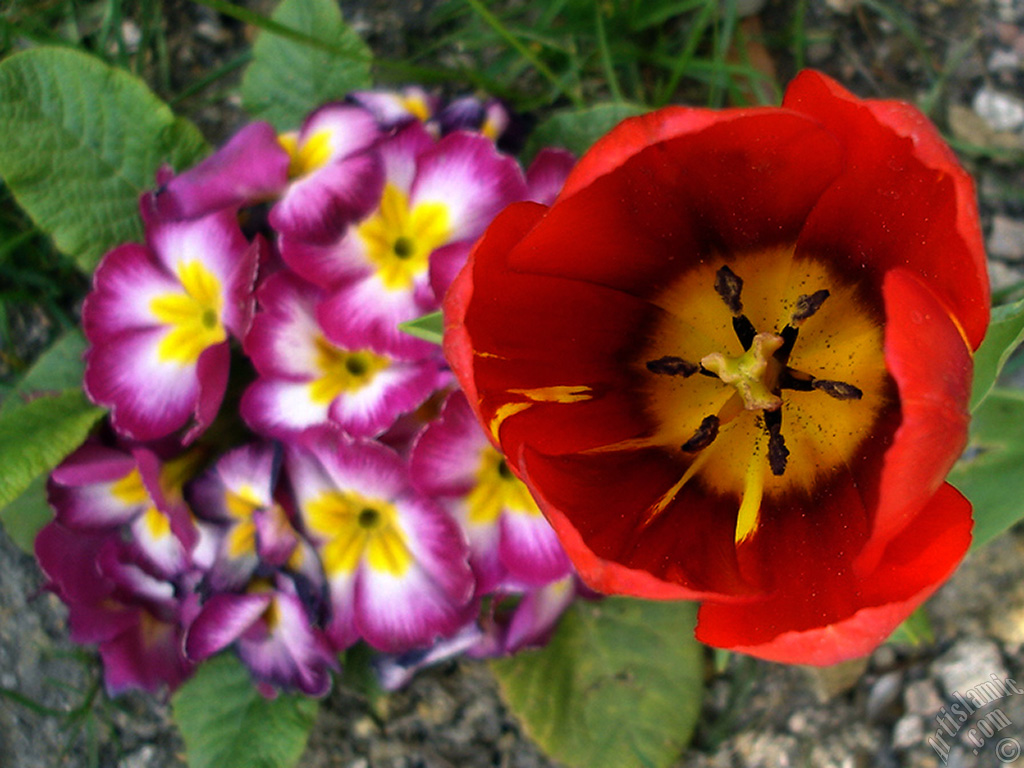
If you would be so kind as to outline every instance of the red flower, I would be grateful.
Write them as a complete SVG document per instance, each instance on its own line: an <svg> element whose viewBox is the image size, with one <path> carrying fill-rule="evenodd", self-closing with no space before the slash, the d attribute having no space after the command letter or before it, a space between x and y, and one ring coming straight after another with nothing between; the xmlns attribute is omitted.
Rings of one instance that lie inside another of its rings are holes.
<svg viewBox="0 0 1024 768"><path fill-rule="evenodd" d="M782 108L720 111L671 107L622 123L583 157L552 206L516 203L494 220L446 298L446 353L479 417L535 496L588 585L602 592L702 600L697 636L706 643L784 662L828 664L870 652L954 570L970 543L971 505L943 479L966 443L972 356L987 328L990 294L971 180L927 120L907 103L859 100L819 73L804 72L789 86Z"/></svg>

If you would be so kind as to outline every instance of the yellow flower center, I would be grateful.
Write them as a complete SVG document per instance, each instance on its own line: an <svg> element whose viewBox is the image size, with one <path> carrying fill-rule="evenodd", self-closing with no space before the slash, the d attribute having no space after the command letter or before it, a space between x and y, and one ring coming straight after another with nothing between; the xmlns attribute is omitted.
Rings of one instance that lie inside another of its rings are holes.
<svg viewBox="0 0 1024 768"><path fill-rule="evenodd" d="M357 391L370 384L378 373L390 365L389 359L366 350L347 351L337 347L321 336L315 340L316 350L316 366L322 375L310 383L310 399L319 404L329 403L343 393Z"/></svg>
<svg viewBox="0 0 1024 768"><path fill-rule="evenodd" d="M413 563L413 556L398 522L398 513L394 505L379 499L369 499L355 492L334 490L325 492L307 503L304 511L308 527L315 536L325 541L321 551L325 571L330 576L340 573L351 574L363 561L373 570L396 576L402 576Z"/></svg>
<svg viewBox="0 0 1024 768"><path fill-rule="evenodd" d="M357 232L365 244L369 258L386 289L393 291L410 289L416 279L427 271L430 254L451 238L450 222L447 208L443 203L430 202L422 203L410 209L407 196L394 184L387 184L384 189L380 205L377 211L357 228Z"/></svg>
<svg viewBox="0 0 1024 768"><path fill-rule="evenodd" d="M170 293L153 298L150 303L150 310L157 321L170 327L157 347L158 358L162 361L190 365L195 363L202 352L211 346L223 342L227 337L221 318L223 301L220 283L216 276L198 261L189 261L180 265L178 274L184 293Z"/></svg>
<svg viewBox="0 0 1024 768"><path fill-rule="evenodd" d="M228 537L228 555L234 559L255 552L256 546L256 529L252 518L255 511L263 506L262 502L252 487L244 484L237 492L229 489L225 491L225 506L229 515L234 519L235 523Z"/></svg>
<svg viewBox="0 0 1024 768"><path fill-rule="evenodd" d="M289 132L278 136L278 142L289 155L288 179L292 180L301 178L324 166L331 156L330 132L325 129L314 133L299 145L297 132Z"/></svg>
<svg viewBox="0 0 1024 768"><path fill-rule="evenodd" d="M112 495L127 506L138 506L149 500L149 494L144 484L140 473L137 468L133 468L129 473L112 484L111 489Z"/></svg>
<svg viewBox="0 0 1024 768"><path fill-rule="evenodd" d="M491 446L487 446L482 452L475 476L476 482L467 499L469 523L477 525L485 525L494 523L506 509L514 513L529 515L540 515L540 510L524 485L509 469L502 455Z"/></svg>
<svg viewBox="0 0 1024 768"><path fill-rule="evenodd" d="M710 260L681 276L654 300L666 312L637 360L637 368L646 382L647 409L661 430L643 443L680 452L687 464L680 479L653 508L651 518L661 513L688 482L698 483L711 492L736 497L738 506L736 541L741 544L757 531L762 499L797 490L807 491L856 458L859 445L870 435L878 415L891 396L891 383L885 364L880 311L854 287L821 261L794 258L791 248L716 261Z"/></svg>

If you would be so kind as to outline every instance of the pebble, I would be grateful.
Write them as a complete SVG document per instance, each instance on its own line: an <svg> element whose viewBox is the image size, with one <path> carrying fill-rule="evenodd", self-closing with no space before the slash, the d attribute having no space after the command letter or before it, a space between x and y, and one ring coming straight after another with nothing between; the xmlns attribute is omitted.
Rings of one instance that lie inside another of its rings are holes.
<svg viewBox="0 0 1024 768"><path fill-rule="evenodd" d="M868 720L872 722L878 722L884 720L897 701L903 684L903 673L899 671L893 671L880 676L870 689L865 707Z"/></svg>
<svg viewBox="0 0 1024 768"><path fill-rule="evenodd" d="M990 255L997 258L1012 260L1024 259L1024 222L1002 215L993 216L991 231L987 240L987 248Z"/></svg>
<svg viewBox="0 0 1024 768"><path fill-rule="evenodd" d="M983 87L976 93L972 103L973 110L994 130L998 131L1017 130L1024 124L1024 102L1015 97L988 87Z"/></svg>
<svg viewBox="0 0 1024 768"><path fill-rule="evenodd" d="M922 718L916 715L908 714L899 719L893 728L892 744L895 749L907 749L921 742L924 737L924 728Z"/></svg>
<svg viewBox="0 0 1024 768"><path fill-rule="evenodd" d="M935 715L944 704L933 681L927 679L912 682L907 685L904 691L904 704L908 713L930 717Z"/></svg>
<svg viewBox="0 0 1024 768"><path fill-rule="evenodd" d="M990 681L992 675L1004 680L1008 675L999 647L990 640L973 637L968 637L958 641L932 664L933 676L941 680L946 694L950 696L956 693L964 694L976 685Z"/></svg>

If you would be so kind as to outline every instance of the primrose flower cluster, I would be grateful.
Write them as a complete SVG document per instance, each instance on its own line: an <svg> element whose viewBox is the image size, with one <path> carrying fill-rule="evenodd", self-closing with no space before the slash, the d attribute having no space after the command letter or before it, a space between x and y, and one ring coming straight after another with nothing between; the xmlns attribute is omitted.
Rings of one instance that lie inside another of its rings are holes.
<svg viewBox="0 0 1024 768"><path fill-rule="evenodd" d="M157 188L140 199L146 243L121 245L105 255L83 307L86 353L85 391L109 412L109 420L52 474L47 492L57 517L37 537L36 552L53 590L68 604L73 640L98 644L109 690L175 688L204 658L232 648L268 694L280 687L322 696L344 650L361 640L378 650L385 684L398 686L420 665L454 652L497 656L543 640L578 590L570 563L535 503L481 429L436 346L400 331L398 325L436 310L473 244L498 212L513 201L552 202L574 159L563 151L543 150L527 172L495 146L508 118L499 106L463 99L446 106L414 88L401 93L362 93L314 111L297 131L280 135L267 123L248 124L210 158L184 173L161 172Z"/></svg>

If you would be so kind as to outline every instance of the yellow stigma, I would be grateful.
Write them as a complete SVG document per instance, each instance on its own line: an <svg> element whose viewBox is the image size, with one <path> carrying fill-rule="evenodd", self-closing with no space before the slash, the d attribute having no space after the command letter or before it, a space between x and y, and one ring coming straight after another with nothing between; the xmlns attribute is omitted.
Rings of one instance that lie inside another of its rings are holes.
<svg viewBox="0 0 1024 768"><path fill-rule="evenodd" d="M325 492L308 502L303 510L310 533L324 541L321 551L324 568L329 576L352 573L363 561L373 570L395 576L402 576L413 563L413 556L398 521L398 512L394 505L383 500L368 498L351 491L334 490Z"/></svg>
<svg viewBox="0 0 1024 768"><path fill-rule="evenodd" d="M475 475L476 483L466 499L469 523L477 525L485 525L494 523L506 509L514 513L530 515L539 515L540 511L526 487L509 469L503 456L491 446L487 446L481 453L479 464Z"/></svg>
<svg viewBox="0 0 1024 768"><path fill-rule="evenodd" d="M331 157L330 131L322 130L314 133L310 136L300 145L298 141L298 134L294 132L285 133L278 136L278 142L287 152L289 156L288 176L290 180L303 177L324 166Z"/></svg>
<svg viewBox="0 0 1024 768"><path fill-rule="evenodd" d="M385 186L379 209L356 229L366 247L368 256L387 290L409 290L417 278L426 273L430 254L439 247L447 243L452 235L447 205L435 202L424 202L410 209L407 196L396 186L390 183Z"/></svg>
<svg viewBox="0 0 1024 768"><path fill-rule="evenodd" d="M783 344L783 338L775 334L761 333L756 335L750 348L738 357L728 357L719 352L708 354L701 361L702 367L716 374L720 380L733 386L743 399L744 407L748 410L774 410L782 406L782 399L771 391L776 382L780 366L771 357Z"/></svg>
<svg viewBox="0 0 1024 768"><path fill-rule="evenodd" d="M157 347L157 354L161 361L190 365L195 363L204 350L223 341L228 337L221 318L223 301L220 282L214 274L198 261L189 261L179 265L178 276L185 293L164 294L151 299L149 308L155 319L169 328Z"/></svg>
<svg viewBox="0 0 1024 768"><path fill-rule="evenodd" d="M321 336L315 340L316 350L316 366L322 375L310 383L310 399L319 404L328 404L343 393L357 391L369 385L378 373L386 369L390 364L388 359L366 350L347 351L337 347Z"/></svg>

